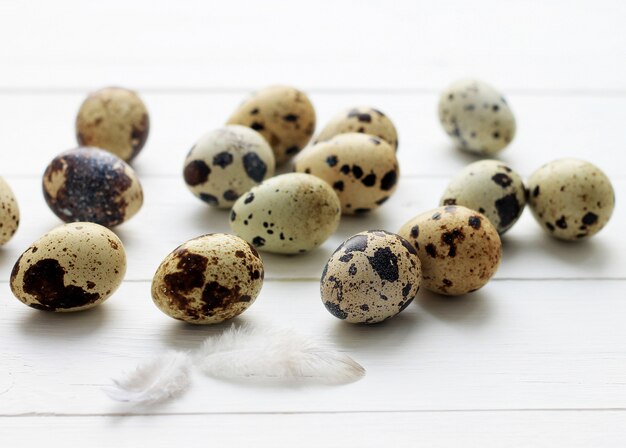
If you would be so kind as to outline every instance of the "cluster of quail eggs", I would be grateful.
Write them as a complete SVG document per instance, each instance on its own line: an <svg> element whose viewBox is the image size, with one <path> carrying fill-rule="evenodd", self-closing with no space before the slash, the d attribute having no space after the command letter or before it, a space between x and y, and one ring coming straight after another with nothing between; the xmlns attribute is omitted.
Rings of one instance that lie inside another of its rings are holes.
<svg viewBox="0 0 626 448"><path fill-rule="evenodd" d="M155 305L169 317L191 323L213 324L238 316L255 301L263 285L264 265L258 251L285 254L299 254L320 247L337 229L342 215L365 215L383 205L396 190L400 174L397 156L399 136L390 118L377 108L356 105L340 111L316 134L316 112L306 93L289 86L271 86L253 93L227 118L225 124L198 137L183 161L181 174L190 192L207 205L227 209L232 234L206 234L182 243L161 261L152 281L152 295ZM393 233L383 230L366 230L348 238L335 250L324 267L320 283L321 302L333 316L351 323L377 323L397 315L413 301L420 287L442 295L464 295L482 287L494 276L502 257L501 236L517 222L527 204L542 227L555 238L576 241L590 237L606 226L615 205L614 191L606 174L589 162L563 158L542 166L525 181L512 167L493 158L514 139L517 124L509 103L499 91L480 80L466 79L454 83L441 94L438 111L442 127L459 149L490 158L469 164L450 181L437 207L417 214ZM76 135L79 146L56 155L44 171L42 182L44 198L53 213L66 223L48 232L28 247L15 263L9 287L20 301L36 309L63 312L84 310L105 301L121 285L127 264L123 244L111 229L135 216L143 204L143 190L138 177L130 165L147 141L150 121L146 106L135 92L121 88L106 88L90 94L81 105L76 120ZM17 202L8 184L0 178L0 245L8 242L20 223ZM294 172L274 175L290 161Z"/></svg>

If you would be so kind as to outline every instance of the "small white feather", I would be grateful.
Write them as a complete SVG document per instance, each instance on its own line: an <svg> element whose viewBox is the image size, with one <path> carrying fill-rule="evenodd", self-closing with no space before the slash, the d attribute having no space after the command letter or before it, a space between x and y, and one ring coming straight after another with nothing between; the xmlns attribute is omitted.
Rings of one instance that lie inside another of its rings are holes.
<svg viewBox="0 0 626 448"><path fill-rule="evenodd" d="M205 374L213 377L225 379L258 379L305 380L326 383L346 383L358 380L365 374L365 369L359 364L347 355L325 346L287 329L266 329L249 326L233 326L221 334L207 338L194 357L194 364Z"/></svg>
<svg viewBox="0 0 626 448"><path fill-rule="evenodd" d="M190 385L190 357L186 352L172 352L150 359L139 365L132 371L120 378L113 380L113 385L104 388L104 392L111 398L118 401L141 403L154 403L163 401L180 393Z"/></svg>

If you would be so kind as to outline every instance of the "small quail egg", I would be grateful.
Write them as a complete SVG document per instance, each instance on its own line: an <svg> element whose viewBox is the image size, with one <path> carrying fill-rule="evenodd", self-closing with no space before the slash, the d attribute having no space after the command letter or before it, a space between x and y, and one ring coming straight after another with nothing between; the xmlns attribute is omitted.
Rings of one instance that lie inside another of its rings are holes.
<svg viewBox="0 0 626 448"><path fill-rule="evenodd" d="M84 221L93 222L109 227L118 225L126 221L138 212L143 202L143 193L141 185L133 169L118 157L106 151L95 148L80 147L62 153L53 159L46 169L43 176L43 189L45 200L52 211L61 219L66 222Z"/></svg>
<svg viewBox="0 0 626 448"><path fill-rule="evenodd" d="M321 298L327 310L336 317L351 323L373 323L380 322L396 315L405 309L413 300L419 289L421 278L420 262L413 246L406 240L398 235L379 230L372 230L359 233L349 238L335 251L326 264L321 279Z"/></svg>
<svg viewBox="0 0 626 448"><path fill-rule="evenodd" d="M5 244L11 239L17 230L19 223L20 216L17 202L12 190L6 181L0 176L0 246Z"/></svg>
<svg viewBox="0 0 626 448"><path fill-rule="evenodd" d="M284 86L272 86L260 90L252 94L229 118L228 124L238 124L247 126L257 131L268 141L274 152L276 163L281 164L285 162L306 146L314 133L316 120L314 108L306 94L292 87Z"/></svg>
<svg viewBox="0 0 626 448"><path fill-rule="evenodd" d="M155 273L152 284L152 293L153 301L160 310L172 318L196 324L215 324L234 317L245 311L254 301L261 290L264 274L263 263L256 250L248 243L233 235L217 233L201 236L188 241L177 248L165 258Z"/></svg>
<svg viewBox="0 0 626 448"><path fill-rule="evenodd" d="M189 189L198 197L210 205L226 208L230 208L235 201L244 193L267 178L273 176L275 167L274 155L268 144L260 134L247 127L236 125L228 125L205 134L192 148L185 161L183 173L185 181Z"/></svg>
<svg viewBox="0 0 626 448"><path fill-rule="evenodd" d="M124 248L118 237L108 229L97 224L85 222L79 222L59 226L35 241L20 257L15 264L11 273L10 286L13 293L20 301L29 306L41 310L62 312L79 311L94 307L109 298L122 282L126 269L126 257Z"/></svg>
<svg viewBox="0 0 626 448"><path fill-rule="evenodd" d="M468 165L455 176L444 192L440 205L461 205L484 214L496 228L499 233L503 234L516 222L523 212L526 201L526 190L522 178L508 166L497 160L481 160Z"/></svg>
<svg viewBox="0 0 626 448"><path fill-rule="evenodd" d="M398 234L412 243L417 250L422 269L422 284L427 290L446 295L460 295L477 290L486 284L495 273L501 258L501 240L495 228L484 215L464 207L451 205L434 209L416 216L403 225Z"/></svg>
<svg viewBox="0 0 626 448"><path fill-rule="evenodd" d="M571 158L566 158L553 161L543 166L534 172L528 180L529 204L535 218L549 234L559 239L574 241L592 236L601 230L611 217L615 203L615 197L614 190L609 179L599 168L588 162Z"/></svg>
<svg viewBox="0 0 626 448"><path fill-rule="evenodd" d="M147 141L149 130L149 116L146 106L134 91L117 87L110 87L93 92L85 99L80 108L76 120L76 133L79 146L92 146L102 148L113 153L128 163L136 157Z"/></svg>
<svg viewBox="0 0 626 448"><path fill-rule="evenodd" d="M396 129L391 120L381 111L372 107L366 106L361 106L343 110L332 118L316 138L315 143L326 141L339 134L356 132L375 136L387 142L396 150L398 146L398 138Z"/></svg>
<svg viewBox="0 0 626 448"><path fill-rule="evenodd" d="M464 79L451 84L442 94L439 103L439 119L445 131L460 149L478 154L491 156L501 151L513 140L516 129L516 123L512 111L503 95L491 86L481 81L474 79Z"/></svg>
<svg viewBox="0 0 626 448"><path fill-rule="evenodd" d="M394 149L385 141L377 137L358 133L339 134L328 141L319 143L308 148L296 159L294 167L295 171L313 174L329 183L339 196L344 214L355 214L367 212L380 206L392 195L396 188L399 171L398 163Z"/></svg>
<svg viewBox="0 0 626 448"><path fill-rule="evenodd" d="M320 245L337 229L341 214L341 207L337 195L327 183L313 175L298 173L288 173L268 179L238 199L231 210L230 225L233 232L261 250L270 252L291 254L308 251Z"/></svg>

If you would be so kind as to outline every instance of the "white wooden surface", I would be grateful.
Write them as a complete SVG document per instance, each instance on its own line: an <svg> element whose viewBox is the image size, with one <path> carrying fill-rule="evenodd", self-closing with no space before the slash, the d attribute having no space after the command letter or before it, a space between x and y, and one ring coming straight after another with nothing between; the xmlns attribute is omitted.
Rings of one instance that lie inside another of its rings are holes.
<svg viewBox="0 0 626 448"><path fill-rule="evenodd" d="M626 117L626 4L622 1L373 1L295 2L291 1L151 2L57 0L53 2L0 2L0 174L13 186L22 210L22 224L14 239L0 250L0 446L64 446L79 439L91 446L136 446L148 437L152 446L192 445L285 446L574 447L622 447L626 445L626 276L623 198L626 193L624 121ZM190 349L225 326L194 328L169 319L152 306L149 289L152 274L164 256L182 241L206 232L228 230L227 213L209 209L187 192L179 172L188 148L200 134L220 125L249 90L282 81L309 91L322 125L336 110L354 104L374 104L391 116L399 128L402 179L397 193L381 210L366 217L343 219L337 234L315 252L295 257L264 255L268 279L257 302L236 321L289 326L335 344L363 364L369 372L361 382L341 387L263 387L196 378L190 391L178 400L154 407L133 407L111 402L98 390L112 376L163 349ZM397 318L375 327L349 326L331 317L320 303L317 281L326 258L343 239L367 227L395 230L412 215L434 206L450 175L473 159L452 149L438 126L435 112L438 92L450 81L466 75L477 75L499 86L506 93L519 121L518 137L501 157L525 175L549 160L565 156L583 157L602 167L614 181L618 202L613 220L596 238L576 245L549 240L527 212L505 238L503 263L493 282L468 298L447 299L421 291L415 304ZM45 205L40 190L40 175L53 155L74 145L73 119L86 91L113 83L138 89L150 107L152 127L148 145L134 164L145 188L145 206L137 216L116 230L128 250L129 267L125 283L103 307L77 315L53 315L31 310L13 298L8 287L9 272L18 255L37 237L60 223Z"/></svg>

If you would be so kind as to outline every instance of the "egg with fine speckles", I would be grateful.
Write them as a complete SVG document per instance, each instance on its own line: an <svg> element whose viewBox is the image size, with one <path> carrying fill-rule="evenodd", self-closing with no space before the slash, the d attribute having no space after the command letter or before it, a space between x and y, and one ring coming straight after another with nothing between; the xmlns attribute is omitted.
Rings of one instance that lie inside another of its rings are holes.
<svg viewBox="0 0 626 448"><path fill-rule="evenodd" d="M379 138L387 142L396 150L398 146L398 138L396 128L388 116L378 109L368 106L357 106L341 111L330 120L315 139L315 143L326 141L339 134L356 132L371 135Z"/></svg>
<svg viewBox="0 0 626 448"><path fill-rule="evenodd" d="M122 282L126 269L126 257L124 247L118 237L107 228L93 223L79 222L59 226L35 241L20 257L15 264L11 273L10 286L13 293L20 301L29 306L40 310L62 312L80 311L94 307L109 298Z"/></svg>
<svg viewBox="0 0 626 448"><path fill-rule="evenodd" d="M149 132L149 117L147 109L144 103L134 91L118 87L109 87L91 93L81 105L76 118L76 137L79 145L99 147L111 152L127 162L133 160L139 153L146 143Z"/></svg>
<svg viewBox="0 0 626 448"><path fill-rule="evenodd" d="M392 317L404 310L413 300L419 289L421 278L420 262L415 249L407 240L398 235L380 230L371 230L354 235L344 242L333 254L328 261L323 271L320 288L322 301L328 311L335 317L351 323L377 323Z"/></svg>
<svg viewBox="0 0 626 448"><path fill-rule="evenodd" d="M264 275L263 263L257 251L247 242L233 235L216 233L204 235L188 241L178 247L165 258L156 271L152 284L152 295L154 303L164 313L173 318L195 324L215 324L234 317L242 313L254 302L262 287Z"/></svg>
<svg viewBox="0 0 626 448"><path fill-rule="evenodd" d="M279 85L267 87L255 92L238 107L228 120L227 124L237 124L247 126L258 132L267 140L274 152L276 163L281 164L287 161L305 147L311 138L315 130L316 118L315 111L311 102L305 93L292 87Z"/></svg>
<svg viewBox="0 0 626 448"><path fill-rule="evenodd" d="M359 133L347 133L338 135L329 140L309 147L299 155L294 164L295 171L312 174L328 182L339 196L344 214L359 214L368 212L377 208L385 202L395 192L399 175L399 167L394 149L385 141L377 137Z"/></svg>
<svg viewBox="0 0 626 448"><path fill-rule="evenodd" d="M8 242L15 234L19 225L20 214L17 202L13 192L8 183L0 176L0 246Z"/></svg>
<svg viewBox="0 0 626 448"><path fill-rule="evenodd" d="M438 208L419 214L404 224L397 234L408 240L415 248L421 262L423 287L436 293L455 296L475 291L485 285L495 273L500 263L502 250L500 237L495 228L485 216L476 211L460 206L452 205Z"/></svg>
<svg viewBox="0 0 626 448"><path fill-rule="evenodd" d="M570 158L554 160L537 170L528 178L529 205L537 222L552 236L559 239L571 241L579 241L595 235L607 224L613 212L615 204L615 196L613 187L608 177L596 166L586 161Z"/></svg>
<svg viewBox="0 0 626 448"><path fill-rule="evenodd" d="M43 193L48 206L59 218L66 222L87 221L111 227L121 224L136 214L143 204L143 192L140 182L133 169L121 159L106 151L96 148L79 147L60 154L51 161L43 174Z"/></svg>
<svg viewBox="0 0 626 448"><path fill-rule="evenodd" d="M258 249L269 252L291 254L306 252L322 244L337 229L341 214L341 207L338 196L327 183L313 175L298 173L288 173L268 179L238 199L231 210L230 225L233 232L252 244Z"/></svg>
<svg viewBox="0 0 626 448"><path fill-rule="evenodd" d="M497 160L481 160L468 165L457 174L448 185L441 199L440 205L461 205L479 212L488 217L499 233L502 234L512 227L522 214L526 203L526 188L520 175L502 162Z"/></svg>
<svg viewBox="0 0 626 448"><path fill-rule="evenodd" d="M516 122L512 111L507 101L501 93L488 84L476 79L464 79L451 84L442 94L439 101L438 113L441 124L456 146L462 150L483 155L492 156L504 149L514 138L516 130Z"/></svg>
<svg viewBox="0 0 626 448"><path fill-rule="evenodd" d="M263 137L257 132L247 127L236 125L228 125L210 132L201 137L192 148L186 158L183 171L184 179L190 191L199 198L210 205L229 209L239 197L253 187L274 174L275 164L273 152Z"/></svg>

